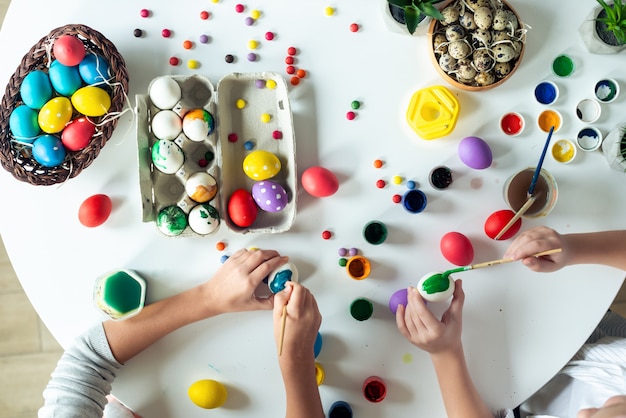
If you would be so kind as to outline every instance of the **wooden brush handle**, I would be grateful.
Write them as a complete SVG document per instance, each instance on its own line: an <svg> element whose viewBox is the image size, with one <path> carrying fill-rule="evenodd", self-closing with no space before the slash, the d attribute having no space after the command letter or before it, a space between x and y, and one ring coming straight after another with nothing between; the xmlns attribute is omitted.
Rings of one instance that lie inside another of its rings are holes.
<svg viewBox="0 0 626 418"><path fill-rule="evenodd" d="M488 267L495 265L507 263L517 261L513 259L500 259L498 260L494 260L476 264L470 266L471 269L474 269ZM560 247L555 249L553 249L537 253L530 255L533 257L539 257L556 253L563 251Z"/></svg>

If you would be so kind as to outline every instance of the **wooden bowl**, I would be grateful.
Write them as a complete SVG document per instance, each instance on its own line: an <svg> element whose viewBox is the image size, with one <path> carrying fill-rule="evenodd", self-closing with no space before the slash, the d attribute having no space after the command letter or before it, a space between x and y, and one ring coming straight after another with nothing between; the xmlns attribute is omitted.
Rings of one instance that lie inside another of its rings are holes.
<svg viewBox="0 0 626 418"><path fill-rule="evenodd" d="M441 68L439 64L438 54L435 52L434 37L437 33L441 33L444 27L440 21L433 19L430 24L427 37L429 44L429 52L430 58L435 68L446 82L457 88L468 91L482 91L491 89L501 85L510 78L520 65L525 51L525 33L520 34L521 42L521 50L518 56L512 64L512 68L508 74L502 78L496 78L494 83L487 85L479 85L478 83L468 84L460 82ZM500 3L507 9L514 13L518 21L518 26L517 33L524 29L523 23L518 14L508 2L503 0L496 0ZM452 4L461 2L461 0L450 0L442 5L441 10Z"/></svg>

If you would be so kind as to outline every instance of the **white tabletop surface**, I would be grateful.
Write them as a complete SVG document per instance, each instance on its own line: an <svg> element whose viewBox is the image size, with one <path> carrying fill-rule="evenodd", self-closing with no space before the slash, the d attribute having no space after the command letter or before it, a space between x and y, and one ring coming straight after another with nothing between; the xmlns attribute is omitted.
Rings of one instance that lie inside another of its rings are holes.
<svg viewBox="0 0 626 418"><path fill-rule="evenodd" d="M30 47L54 27L82 22L106 34L124 56L130 75L130 98L146 92L149 81L162 74L202 74L215 81L232 72L274 71L284 74L287 47L298 47L297 64L309 74L290 94L297 144L298 175L311 165L322 165L337 174L341 185L336 195L318 200L298 189L297 218L288 233L237 235L222 227L216 236L173 239L160 234L153 223L142 223L133 117L128 112L122 117L114 135L90 168L61 186L30 186L1 171L0 231L16 273L37 312L63 347L102 316L91 304L95 277L114 268L133 268L148 280L148 302L160 299L209 279L220 265L220 257L242 247L274 248L290 256L299 268L302 282L316 294L324 319L320 330L325 342L317 360L326 370L326 380L320 389L325 410L336 400L346 400L359 417L398 416L443 416L443 407L429 357L400 336L387 306L389 296L429 272L453 267L440 254L438 243L445 232L458 231L471 238L477 262L500 258L509 243L492 241L483 232L483 222L494 211L506 208L501 192L504 181L514 170L537 163L546 136L533 122L543 107L535 102L532 89L540 80L551 79L550 59L567 50L579 64L572 78L558 81L562 95L554 107L564 115L566 125L553 137L574 139L581 126L573 111L578 100L592 96L596 79L609 76L626 83L618 68L623 56L588 55L576 31L595 1L571 7L569 1L520 0L513 5L530 29L522 66L505 85L486 92L469 93L446 85L428 59L426 37L412 37L389 30L382 16L383 0L246 2L246 12L237 15L232 1L108 2L87 6L73 1L13 0L0 35L2 58L0 80L6 82ZM493 268L461 273L466 293L463 337L470 370L480 391L491 407L514 407L542 386L577 350L605 312L622 282L623 272L598 266L574 266L552 274L534 274L515 262ZM230 398L215 416L251 417L275 416L283 411L283 389L277 365L269 311L225 316L199 323L173 333L127 364L114 385L114 393L145 417L207 415L187 399L187 386L199 379L216 379L227 385ZM601 152L579 153L574 163L561 166L547 156L545 166L558 180L559 196L556 208L543 220L523 220L523 230L543 223L564 233L624 228L624 175L609 168ZM461 116L453 133L443 138L426 142L410 130L403 117L411 95L422 87L445 84L461 102ZM114 200L113 214L105 224L91 230L80 225L76 216L81 201L93 194L106 193ZM494 162L487 170L474 170L462 164L456 152L459 141L470 134L484 138L493 150ZM405 192L407 186L390 183L395 174L414 180L429 197L426 212L414 216L392 201L392 194ZM373 263L371 276L363 281L353 281L338 264L337 249L355 247ZM527 127L521 136L509 139L498 130L499 115L514 109L526 117ZM361 394L362 381L370 375L379 375L388 383L388 397L379 404L370 404ZM388 241L378 247L366 243L360 233L364 224L374 218L385 222L390 230ZM436 191L427 184L428 171L439 163L451 167L456 178L450 190ZM623 94L615 104L603 105L603 117L595 124L605 134L618 123L626 100ZM359 296L375 302L374 318L358 323L349 315L349 303ZM247 42L253 38L261 43L258 62L247 62ZM344 117L354 99L363 102L354 121ZM251 27L243 23L251 9L259 9L263 16ZM189 57L201 63L199 70L188 70L185 64ZM186 52L181 44L186 38L196 41L195 48ZM159 36L162 28L170 28L175 35L168 40ZM172 68L167 59L176 54L184 63ZM196 40L203 32L212 38L205 46ZM214 248L220 239L229 245L223 253ZM149 19L139 17L143 6L153 11ZM223 60L228 52L239 58L231 65ZM212 12L209 21L198 18L202 9ZM324 229L334 232L331 241L320 238ZM145 30L144 38L133 38L135 27ZM335 16L325 16L325 6L336 7ZM379 178L389 181L383 190L374 185ZM266 30L277 34L272 42L264 40ZM372 166L376 158L386 163L379 171ZM352 22L362 25L358 33L348 31Z"/></svg>

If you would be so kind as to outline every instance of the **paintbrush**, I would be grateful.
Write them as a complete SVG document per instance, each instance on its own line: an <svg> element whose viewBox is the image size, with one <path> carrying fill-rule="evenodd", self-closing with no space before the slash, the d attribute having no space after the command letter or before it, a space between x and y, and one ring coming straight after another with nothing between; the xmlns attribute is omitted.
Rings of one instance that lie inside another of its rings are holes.
<svg viewBox="0 0 626 418"><path fill-rule="evenodd" d="M524 204L515 214L511 219L498 233L494 238L495 240L499 240L513 225L532 205L536 201L536 196L531 195Z"/></svg>
<svg viewBox="0 0 626 418"><path fill-rule="evenodd" d="M287 306L286 303L283 307L282 311L281 320L281 329L279 347L279 356L281 356L283 347L285 331L286 326L287 312Z"/></svg>
<svg viewBox="0 0 626 418"><path fill-rule="evenodd" d="M556 127L552 126L549 131L548 136L543 149L538 163L531 181L529 188L527 192L527 197L529 198L533 195L536 184L543 164L548 147L553 133L555 128Z"/></svg>

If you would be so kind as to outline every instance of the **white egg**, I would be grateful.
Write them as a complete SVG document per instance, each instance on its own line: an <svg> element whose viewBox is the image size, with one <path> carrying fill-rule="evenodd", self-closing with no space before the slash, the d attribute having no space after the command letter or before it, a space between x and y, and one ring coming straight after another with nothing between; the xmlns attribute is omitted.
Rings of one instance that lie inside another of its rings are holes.
<svg viewBox="0 0 626 418"><path fill-rule="evenodd" d="M151 124L152 133L159 139L172 140L178 137L178 136L182 131L182 120L174 111L168 110L164 110L155 114L152 119Z"/></svg>
<svg viewBox="0 0 626 418"><path fill-rule="evenodd" d="M288 262L272 271L268 277L268 284L269 288L272 293L277 293L285 288L285 283L288 281L298 282L298 269L292 262Z"/></svg>
<svg viewBox="0 0 626 418"><path fill-rule="evenodd" d="M218 188L216 178L205 172L196 172L188 178L185 184L185 190L188 196L193 200L199 203L207 202L213 199L217 193Z"/></svg>
<svg viewBox="0 0 626 418"><path fill-rule="evenodd" d="M158 170L166 174L174 174L181 168L184 162L185 158L183 150L175 143L169 140L159 140L153 144L151 151L152 162Z"/></svg>
<svg viewBox="0 0 626 418"><path fill-rule="evenodd" d="M441 291L431 292L427 292L424 288L424 283L434 275L441 274L441 272L430 272L423 276L418 282L417 289L420 294L426 301L431 302L440 302L445 300L452 296L455 287L454 282L451 276L448 276L448 284L447 288Z"/></svg>
<svg viewBox="0 0 626 418"><path fill-rule="evenodd" d="M160 109L172 109L180 100L182 96L181 86L170 76L161 76L152 82L149 89L149 96L153 104Z"/></svg>
<svg viewBox="0 0 626 418"><path fill-rule="evenodd" d="M216 231L220 224L220 220L219 213L216 208L207 203L197 205L189 212L188 219L189 227L196 233L202 235L206 235Z"/></svg>

